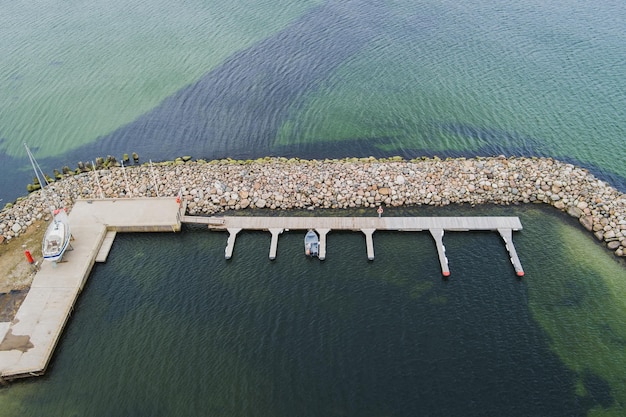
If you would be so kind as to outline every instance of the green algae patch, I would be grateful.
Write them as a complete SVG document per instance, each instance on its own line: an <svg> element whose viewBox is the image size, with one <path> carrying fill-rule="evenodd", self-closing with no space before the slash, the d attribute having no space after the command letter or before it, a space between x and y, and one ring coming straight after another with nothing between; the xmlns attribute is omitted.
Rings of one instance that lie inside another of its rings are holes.
<svg viewBox="0 0 626 417"><path fill-rule="evenodd" d="M435 305L443 305L447 303L448 302L448 298L445 296L434 296L436 297L432 297L429 299L429 303Z"/></svg>
<svg viewBox="0 0 626 417"><path fill-rule="evenodd" d="M409 294L412 299L417 299L423 296L424 294L432 289L434 285L434 283L430 281L421 281L412 285L409 290Z"/></svg>
<svg viewBox="0 0 626 417"><path fill-rule="evenodd" d="M577 380L573 388L582 401L588 401L595 404L588 415L595 416L623 415L626 408L626 376L623 371L626 367L626 272L620 262L609 254L587 234L583 233L574 226L545 219L542 226L551 229L549 235L558 237L554 242L546 242L551 246L546 257L533 265L533 270L528 281L529 295L529 306L533 315L548 335L551 349L569 369L576 373Z"/></svg>

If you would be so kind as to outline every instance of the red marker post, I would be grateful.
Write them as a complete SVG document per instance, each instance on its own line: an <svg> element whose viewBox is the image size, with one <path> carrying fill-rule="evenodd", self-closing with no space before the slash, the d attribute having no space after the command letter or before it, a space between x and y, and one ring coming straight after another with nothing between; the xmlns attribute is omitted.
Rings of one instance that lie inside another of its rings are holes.
<svg viewBox="0 0 626 417"><path fill-rule="evenodd" d="M25 250L25 255L28 262L28 263L32 265L34 262L34 260L29 250Z"/></svg>

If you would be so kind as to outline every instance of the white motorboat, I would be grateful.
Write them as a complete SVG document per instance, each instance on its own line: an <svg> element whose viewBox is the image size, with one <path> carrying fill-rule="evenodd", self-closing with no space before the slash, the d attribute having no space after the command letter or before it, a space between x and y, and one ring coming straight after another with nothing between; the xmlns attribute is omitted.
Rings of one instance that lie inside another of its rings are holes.
<svg viewBox="0 0 626 417"><path fill-rule="evenodd" d="M314 230L309 230L305 236L304 240L305 248L305 253L307 256L316 257L319 255L319 239L317 234Z"/></svg>

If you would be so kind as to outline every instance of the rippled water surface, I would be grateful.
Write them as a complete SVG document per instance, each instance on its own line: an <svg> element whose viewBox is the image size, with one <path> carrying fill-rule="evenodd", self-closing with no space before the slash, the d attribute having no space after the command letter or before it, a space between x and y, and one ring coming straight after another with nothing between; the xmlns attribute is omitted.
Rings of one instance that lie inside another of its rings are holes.
<svg viewBox="0 0 626 417"><path fill-rule="evenodd" d="M481 1L472 3L417 1L374 2L367 0L269 1L125 3L100 2L55 4L41 0L27 4L4 2L0 34L5 41L0 46L0 152L2 176L16 180L3 188L0 197L8 200L22 193L30 175L22 144L27 141L47 170L102 155L138 152L144 159L165 160L183 154L206 158L288 155L319 157L383 155L545 155L576 162L626 190L626 152L622 144L626 135L625 50L621 42L626 11L620 2L546 2Z"/></svg>
<svg viewBox="0 0 626 417"><path fill-rule="evenodd" d="M516 277L498 233L447 233L445 240L452 276L442 281L435 248L429 233L375 233L376 261L368 262L362 233L329 233L326 261L307 259L302 252L303 233L288 232L280 236L277 260L268 261L270 233L244 232L238 237L232 261L223 260L227 234L188 227L182 234L118 235L108 262L95 267L46 376L16 384L0 392L4 415L210 415L214 416L373 415L496 415L543 416L584 415L590 410L609 409L620 414L626 393L622 383L624 364L626 274L624 268L561 215L529 208L510 210L457 208L453 210L403 210L398 215L518 214L526 228L513 236L527 273L522 281ZM597 261L578 261L581 254Z"/></svg>
<svg viewBox="0 0 626 417"><path fill-rule="evenodd" d="M376 261L367 262L362 234L331 233L324 263L304 258L300 233L281 234L277 261L268 261L269 233L242 233L231 261L223 260L226 235L190 228L180 234L118 235L108 263L96 266L45 376L0 389L0 415L96 415L327 416L504 415L541 416L625 414L626 269L568 217L535 208L451 208L438 210L408 209L397 215L520 215L525 229L513 236L527 276L518 281L497 233L449 233L445 238L453 277L442 281L431 237L421 233L375 233ZM620 2L481 1L470 4L447 1L269 1L139 2L17 3L0 0L0 165L2 205L22 194L32 175L21 145L27 141L47 171L100 155L138 152L143 160L169 159L184 154L207 158L281 155L307 158L378 155L545 155L575 162L626 191L626 109L623 36L624 8Z"/></svg>

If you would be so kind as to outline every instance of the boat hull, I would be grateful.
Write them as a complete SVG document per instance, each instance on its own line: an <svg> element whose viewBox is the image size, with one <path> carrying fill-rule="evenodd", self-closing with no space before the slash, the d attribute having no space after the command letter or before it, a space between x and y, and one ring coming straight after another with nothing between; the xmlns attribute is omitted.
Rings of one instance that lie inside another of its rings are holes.
<svg viewBox="0 0 626 417"><path fill-rule="evenodd" d="M62 258L70 243L71 235L69 223L69 219L65 210L59 210L54 216L53 220L48 226L42 242L42 253L44 261L59 262Z"/></svg>

